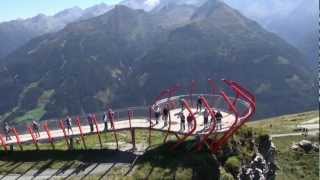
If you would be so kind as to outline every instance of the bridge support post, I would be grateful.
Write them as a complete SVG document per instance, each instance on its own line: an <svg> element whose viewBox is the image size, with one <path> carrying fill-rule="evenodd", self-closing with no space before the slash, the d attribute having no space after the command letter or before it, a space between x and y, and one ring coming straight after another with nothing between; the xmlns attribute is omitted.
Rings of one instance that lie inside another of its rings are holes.
<svg viewBox="0 0 320 180"><path fill-rule="evenodd" d="M83 143L84 148L87 149L86 143L84 137L81 125L80 121L80 117L77 117L76 122L76 123L78 127L80 132L80 136Z"/></svg>
<svg viewBox="0 0 320 180"><path fill-rule="evenodd" d="M6 153L8 149L7 150L7 146L5 141L1 135L0 136L1 145L2 145L4 150L5 150Z"/></svg>
<svg viewBox="0 0 320 180"><path fill-rule="evenodd" d="M66 133L64 125L62 120L60 120L59 125L64 135L64 138L68 149L70 149L69 143L68 140L68 135Z"/></svg>
<svg viewBox="0 0 320 180"><path fill-rule="evenodd" d="M33 142L33 143L38 151L39 149L38 142L31 127L27 127L28 130L32 138Z"/></svg>
<svg viewBox="0 0 320 180"><path fill-rule="evenodd" d="M132 150L136 150L136 146L135 135L135 128L132 128L131 131L132 145L132 147L133 145Z"/></svg>
<svg viewBox="0 0 320 180"><path fill-rule="evenodd" d="M47 121L43 126L43 127L45 130L47 134L48 138L49 141L51 145L53 150L55 149L55 148L51 134L48 126L48 125Z"/></svg>
<svg viewBox="0 0 320 180"><path fill-rule="evenodd" d="M23 151L23 147L21 143L19 135L16 129L14 128L12 129L14 134L16 138L17 144L18 144L21 151Z"/></svg>
<svg viewBox="0 0 320 180"><path fill-rule="evenodd" d="M95 123L96 130L96 134L97 134L100 145L100 149L102 149L102 142L99 129L97 122L97 119L95 114L94 113L93 119L94 125Z"/></svg>

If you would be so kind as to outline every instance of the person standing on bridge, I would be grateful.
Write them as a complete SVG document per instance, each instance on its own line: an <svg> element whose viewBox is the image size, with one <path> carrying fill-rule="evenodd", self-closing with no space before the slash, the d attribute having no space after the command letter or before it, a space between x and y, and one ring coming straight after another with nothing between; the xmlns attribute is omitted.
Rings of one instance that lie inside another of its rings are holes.
<svg viewBox="0 0 320 180"><path fill-rule="evenodd" d="M197 112L201 112L202 108L202 100L200 95L197 100Z"/></svg>
<svg viewBox="0 0 320 180"><path fill-rule="evenodd" d="M68 132L69 135L71 133L69 132L70 130L73 135L72 124L72 120L70 116L67 116L66 120L65 118L65 122Z"/></svg>
<svg viewBox="0 0 320 180"><path fill-rule="evenodd" d="M93 120L93 116L90 112L87 117L88 122L90 127L90 132L93 132L94 130Z"/></svg>
<svg viewBox="0 0 320 180"><path fill-rule="evenodd" d="M180 121L180 131L185 131L185 116L183 112L181 112L177 115L179 115Z"/></svg>
<svg viewBox="0 0 320 180"><path fill-rule="evenodd" d="M169 111L169 107L168 104L166 104L163 110L163 114L162 118L164 121L164 126L167 126L168 124Z"/></svg>
<svg viewBox="0 0 320 180"><path fill-rule="evenodd" d="M181 112L183 112L185 107L184 106L184 99L183 98L179 100L181 109Z"/></svg>
<svg viewBox="0 0 320 180"><path fill-rule="evenodd" d="M208 120L209 114L206 108L203 113L204 121L204 129L208 128Z"/></svg>
<svg viewBox="0 0 320 180"><path fill-rule="evenodd" d="M159 122L159 119L161 114L159 106L155 106L154 111L155 118L156 120L156 124L160 123Z"/></svg>
<svg viewBox="0 0 320 180"><path fill-rule="evenodd" d="M217 125L218 129L220 129L221 131L222 127L222 122L221 122L223 117L220 111L216 111L218 112L215 114L215 117L217 121Z"/></svg>
<svg viewBox="0 0 320 180"><path fill-rule="evenodd" d="M104 125L104 131L108 131L108 116L107 112L104 112L102 119L103 119Z"/></svg>
<svg viewBox="0 0 320 180"><path fill-rule="evenodd" d="M36 131L36 137L40 137L40 135L39 131L40 127L38 123L36 121L32 121L32 128L35 133Z"/></svg>
<svg viewBox="0 0 320 180"><path fill-rule="evenodd" d="M188 116L187 116L188 130L190 131L192 128L192 120L193 118L190 112Z"/></svg>
<svg viewBox="0 0 320 180"><path fill-rule="evenodd" d="M11 140L10 134L11 130L11 128L8 123L9 122L5 122L4 125L4 130L6 138L6 141Z"/></svg>
<svg viewBox="0 0 320 180"><path fill-rule="evenodd" d="M110 122L112 127L113 127L114 117L114 113L112 109L110 107L108 110L108 118Z"/></svg>

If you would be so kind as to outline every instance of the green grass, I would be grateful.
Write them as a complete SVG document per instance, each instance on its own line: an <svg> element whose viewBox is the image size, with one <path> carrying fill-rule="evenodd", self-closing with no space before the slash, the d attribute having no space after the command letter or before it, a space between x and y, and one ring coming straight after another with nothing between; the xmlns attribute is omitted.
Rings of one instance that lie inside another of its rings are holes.
<svg viewBox="0 0 320 180"><path fill-rule="evenodd" d="M266 130L267 133L273 134L292 133L296 126L297 125L301 123L317 117L319 116L319 112L317 111L312 111L308 112L295 114L285 115L282 116L265 119L260 120L258 121L254 121L247 124L249 127L260 128Z"/></svg>
<svg viewBox="0 0 320 180"><path fill-rule="evenodd" d="M291 144L298 142L304 138L301 136L290 136L288 137L284 137L274 138L273 141L277 147L278 151L277 152L277 161L280 169L277 173L277 179L280 180L288 180L286 179L295 180L305 179L308 180L319 180L319 153L313 152L307 154L302 152L297 152L290 150ZM318 138L312 138L313 141Z"/></svg>
<svg viewBox="0 0 320 180"><path fill-rule="evenodd" d="M302 152L296 152L290 149L293 143L296 143L306 138L302 136L287 136L285 137L278 137L272 139L277 148L277 162L280 169L277 173L277 180L288 180L286 179L295 180L305 179L308 180L319 180L319 153L313 152L307 154ZM300 124L311 119L318 117L318 111L310 111L310 112L288 115L265 119L260 121L251 122L246 125L253 128L262 130L270 134L277 134L292 133L297 124ZM319 139L318 135L306 137L309 140L319 143ZM272 127L269 125L272 124Z"/></svg>
<svg viewBox="0 0 320 180"><path fill-rule="evenodd" d="M48 91L44 91L41 96L40 96L38 100L37 107L34 109L25 113L24 115L16 118L15 120L17 123L26 122L34 120L40 120L46 112L45 107L49 102L51 97L54 93L54 90L46 90Z"/></svg>

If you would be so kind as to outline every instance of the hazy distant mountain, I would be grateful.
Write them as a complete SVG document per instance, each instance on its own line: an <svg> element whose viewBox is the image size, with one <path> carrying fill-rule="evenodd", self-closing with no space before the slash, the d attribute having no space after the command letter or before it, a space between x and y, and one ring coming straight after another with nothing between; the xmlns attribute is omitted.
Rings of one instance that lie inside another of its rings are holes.
<svg viewBox="0 0 320 180"><path fill-rule="evenodd" d="M42 35L48 33L56 32L64 28L67 24L75 21L80 20L91 18L102 14L106 12L113 7L105 4L101 4L87 9L83 10L77 7L72 8L64 10L58 13L53 16L48 16L41 14L32 18L16 20L0 23L0 58L4 57L26 43L30 40L34 38Z"/></svg>
<svg viewBox="0 0 320 180"><path fill-rule="evenodd" d="M314 66L317 58L318 28L319 4L318 0L272 0L259 0L261 1L243 0L240 1L236 0L223 0L229 4L233 7L240 10L243 14L252 19L258 22L269 31L274 32L284 39L292 44L296 47L308 57L313 63Z"/></svg>
<svg viewBox="0 0 320 180"><path fill-rule="evenodd" d="M69 24L61 31L34 39L7 57L0 68L0 98L4 103L0 103L0 114L9 120L19 117L17 120L35 113L42 118L47 118L103 110L106 106L121 107L151 103L155 96L163 89L178 82L184 85L194 79L199 81L198 88L208 89L203 86L208 78L229 78L240 82L257 95L258 116L268 116L314 108L312 78L302 56L297 50L275 35L266 31L253 21L249 20L233 9L221 2L212 0L194 10L191 6L172 6L160 9L159 13L140 10L133 10L124 6L118 6L101 16L82 21ZM188 12L187 19L181 18L182 12ZM178 19L182 19L179 25L173 23ZM170 14L178 16L169 18Z"/></svg>
<svg viewBox="0 0 320 180"><path fill-rule="evenodd" d="M120 5L124 5L133 9L142 9L146 11L156 10L156 11L165 7L169 5L170 6L174 4L175 5L190 5L198 7L202 5L207 0L124 0L119 3Z"/></svg>

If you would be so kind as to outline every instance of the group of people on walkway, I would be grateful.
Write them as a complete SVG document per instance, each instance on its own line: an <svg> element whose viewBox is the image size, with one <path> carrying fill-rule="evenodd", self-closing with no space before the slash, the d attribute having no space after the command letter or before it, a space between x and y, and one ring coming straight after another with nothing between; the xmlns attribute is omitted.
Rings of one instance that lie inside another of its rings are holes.
<svg viewBox="0 0 320 180"><path fill-rule="evenodd" d="M218 110L213 117L212 117L207 109L206 109L202 112L203 107L203 103L201 97L199 96L196 107L197 110L195 114L188 113L187 117L185 116L184 111L186 107L185 106L185 99L179 99L181 111L175 114L176 117L180 119L180 131L185 131L186 127L186 123L187 121L188 131L192 130L193 126L194 126L192 122L195 115L198 114L202 114L203 116L204 125L204 129L210 128L210 124L216 120L216 128L221 130L222 128L222 120L223 116L221 112ZM164 122L164 126L165 128L168 124L168 120L170 117L170 112L169 103L165 104L162 110L161 109L157 104L154 108L154 115L156 120L156 124L158 124L160 120L160 116ZM209 123L209 117L211 116L210 121Z"/></svg>
<svg viewBox="0 0 320 180"><path fill-rule="evenodd" d="M5 122L4 123L3 129L6 139L6 141L8 141L12 139L11 137L11 133L14 131L14 127L11 127L7 121ZM37 121L33 120L32 123L31 128L32 126L32 129L35 134L36 138L40 137L40 125Z"/></svg>
<svg viewBox="0 0 320 180"><path fill-rule="evenodd" d="M113 119L114 117L114 113L112 109L110 108L109 107L108 112L104 112L102 116L102 119L104 123L104 131L108 131L108 123L110 123L110 119ZM72 122L73 122L72 118L69 115L64 119L63 123L65 128L68 135L73 134ZM3 125L3 131L5 135L7 141L11 140L11 133L13 133L14 129L14 128L10 126L8 122L6 120ZM90 132L94 132L94 126L96 122L95 115L91 113L90 112L87 116L87 120L90 128ZM34 120L33 120L31 125L32 129L35 134L36 138L40 137L40 123Z"/></svg>

